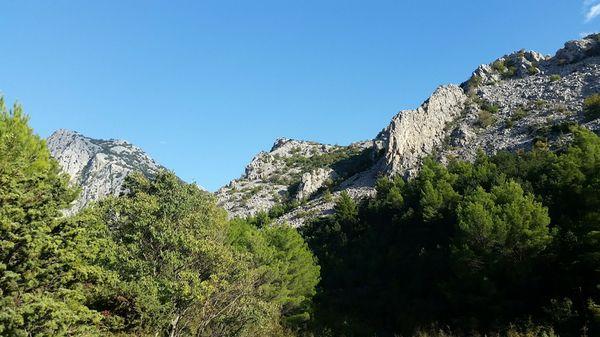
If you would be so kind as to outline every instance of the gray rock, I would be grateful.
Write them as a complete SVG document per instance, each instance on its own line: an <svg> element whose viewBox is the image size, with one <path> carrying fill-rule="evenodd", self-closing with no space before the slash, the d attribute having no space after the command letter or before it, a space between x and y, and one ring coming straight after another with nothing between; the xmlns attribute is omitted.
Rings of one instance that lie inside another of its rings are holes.
<svg viewBox="0 0 600 337"><path fill-rule="evenodd" d="M468 97L459 86L451 85L438 88L429 99L422 106L415 110L408 110L402 111L395 116L389 125L374 142L376 146L385 152L386 169L389 174L400 174L413 173L418 167L422 158L433 153L433 151L441 145L447 132L446 125L461 115Z"/></svg>
<svg viewBox="0 0 600 337"><path fill-rule="evenodd" d="M572 63L580 61L591 56L600 56L600 34L593 34L587 36L582 39L567 42L562 49L558 50L554 58L557 63L560 64Z"/></svg>
<svg viewBox="0 0 600 337"><path fill-rule="evenodd" d="M444 164L453 158L473 160L480 149L491 155L501 150L515 151L541 145L559 149L569 141L568 126L577 124L600 133L600 119L586 121L583 115L583 100L591 94L600 92L600 35L596 34L577 41L569 41L553 58L531 51L520 51L505 55L492 63L478 67L469 80L460 86L452 85L439 87L418 109L401 111L391 121L373 140L341 146L281 138L276 141L270 151L258 153L247 166L244 174L216 192L217 199L232 217L244 217L268 210L279 203L296 201L294 207L275 221L300 226L312 218L332 213L335 198L344 190L357 199L375 195L375 181L381 176L398 174L408 176L416 174L425 156L434 156ZM94 140L66 130L59 130L48 139L50 149L65 171L71 175L72 182L82 186L84 192L73 209L79 209L89 202L105 195L119 193L125 176L134 169L150 175L161 167L138 148L126 142ZM355 157L326 165L317 164L321 159L336 154L340 151L350 151ZM318 193L330 180L335 180L336 184L332 188L333 199ZM338 175L339 166L349 166L353 169L342 177Z"/></svg>
<svg viewBox="0 0 600 337"><path fill-rule="evenodd" d="M319 168L315 170L303 174L301 180L296 196L296 200L302 200L310 197L316 192L323 187L329 182L331 182L337 178L338 176L334 170L330 168Z"/></svg>
<svg viewBox="0 0 600 337"><path fill-rule="evenodd" d="M70 182L75 185L81 187L81 193L79 197L67 212L69 214L75 213L91 202L98 200L108 195L117 195L122 192L122 186L125 178L131 171L139 171L150 176L157 173L162 167L143 151L139 148L123 140L99 140L90 138L73 131L61 129L53 133L47 140L47 145L53 157L57 160L61 167L70 177Z"/></svg>
<svg viewBox="0 0 600 337"><path fill-rule="evenodd" d="M418 109L402 111L395 116L387 127L374 138L371 144L374 160L370 167L341 182L333 192L334 199L344 190L357 199L374 195L375 180L380 176L399 174L409 176L417 172L424 156L434 156L444 164L454 157L473 161L479 149L491 154L501 150L515 151L521 149L529 149L537 144L557 148L563 146L569 138L564 125L578 124L593 130L600 131L600 120L584 121L582 103L584 98L593 93L600 92L600 59L597 48L600 35L591 35L582 40L568 42L553 58L533 51L519 51L504 56L489 64L478 67L473 73L470 79L459 87L454 85L440 87ZM275 221L279 223L286 222L298 227L313 217L331 214L334 203L318 195L311 195L329 171L325 170L320 172L303 172L303 180L298 189L303 197L308 191L309 199ZM266 153L262 153L250 164L245 177L231 183L253 186L269 185L267 179L273 171L296 174L293 168L282 166L270 168L273 163ZM259 194L246 202L237 202L234 213L238 215L260 207L272 207L277 201ZM232 194L225 188L218 194L220 200L226 200ZM276 141L272 151L285 147L289 140ZM285 195L290 187L284 183L278 186L281 195ZM489 118L488 123L481 123L484 114Z"/></svg>

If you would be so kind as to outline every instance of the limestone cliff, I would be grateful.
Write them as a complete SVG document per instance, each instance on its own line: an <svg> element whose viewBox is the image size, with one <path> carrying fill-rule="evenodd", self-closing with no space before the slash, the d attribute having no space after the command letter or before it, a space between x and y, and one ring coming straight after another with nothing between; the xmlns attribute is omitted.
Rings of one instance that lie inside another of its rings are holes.
<svg viewBox="0 0 600 337"><path fill-rule="evenodd" d="M456 158L472 160L480 149L490 154L502 150L514 151L538 146L555 148L563 146L569 139L569 126L579 125L600 132L600 120L586 120L583 110L583 100L589 95L600 92L600 35L596 34L568 43L553 56L545 56L537 52L521 50L504 56L491 63L478 67L467 81L459 86L449 85L441 86L418 109L400 111L384 129L370 142L364 142L359 146L368 152L354 159L356 168L349 174L334 179L333 162L325 163L318 168L302 169L277 164L276 155L290 157L289 150L275 148L269 153L260 153L250 164L245 175L219 191L217 196L232 215L251 215L261 210L266 211L281 201L297 200L282 214L278 214L278 221L300 225L312 217L330 213L336 195L345 190L357 198L374 193L374 184L378 176L398 174L407 176L416 173L425 156L433 156L443 162ZM319 156L331 149L325 145L293 141L304 146L300 152L306 161L320 161ZM262 172L277 171L280 183L274 185L269 175L256 174L255 170ZM324 150L313 152L308 149L312 146ZM243 197L239 197L239 190L244 190ZM297 177L286 181L287 177ZM271 195L275 191L278 197Z"/></svg>
<svg viewBox="0 0 600 337"><path fill-rule="evenodd" d="M490 154L502 150L513 151L538 147L558 148L567 143L570 137L570 126L581 125L596 132L600 132L600 119L590 120L584 116L583 101L587 96L600 92L600 33L569 42L553 56L546 56L536 52L523 50L512 53L477 68L466 82L460 85L445 85L440 87L417 109L400 111L382 131L371 140L343 146L280 138L268 152L261 152L248 164L244 174L216 192L219 202L229 213L231 217L253 215L261 211L269 212L280 222L288 222L298 226L313 217L330 213L336 196L344 190L356 198L372 195L376 179L380 176L397 174L409 176L417 172L425 156L432 156L443 162L456 158L472 160L480 149ZM119 193L125 176L135 169L150 175L161 167L139 148L123 141L113 140L105 141L91 139L71 131L59 130L48 139L50 149L65 171L71 175L72 182L81 185L83 192L73 209L79 209L89 202L110 194Z"/></svg>
<svg viewBox="0 0 600 337"><path fill-rule="evenodd" d="M99 140L90 138L73 131L61 129L53 133L47 140L47 144L50 151L62 168L70 177L70 181L81 188L81 194L69 211L71 213L78 211L89 203L110 194L119 194L122 190L122 186L125 178L131 171L139 171L147 175L155 174L161 167L141 149L123 140Z"/></svg>

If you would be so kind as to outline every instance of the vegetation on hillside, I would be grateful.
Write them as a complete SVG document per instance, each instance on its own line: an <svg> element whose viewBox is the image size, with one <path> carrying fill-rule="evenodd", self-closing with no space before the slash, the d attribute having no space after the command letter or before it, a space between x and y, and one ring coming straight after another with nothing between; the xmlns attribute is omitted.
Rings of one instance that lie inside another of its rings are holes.
<svg viewBox="0 0 600 337"><path fill-rule="evenodd" d="M600 138L589 131L579 129L574 131L574 142L567 150L557 154L542 148L523 154L501 153L491 158L481 154L474 163L455 161L446 167L428 159L418 176L408 180L400 177L380 179L377 184L377 197L357 204L345 194L338 200L335 214L315 221L303 229L303 234L318 258L322 269L322 281L317 295L314 328L318 335L345 336L382 336L409 335L429 330L432 325L460 336L498 333L502 335L518 336L517 331L529 331L526 336L549 336L553 330L560 336L597 336L600 332Z"/></svg>
<svg viewBox="0 0 600 337"><path fill-rule="evenodd" d="M310 303L319 279L319 269L312 254L296 230L286 226L257 228L245 221L227 221L225 211L217 207L213 196L194 185L184 183L171 173L161 172L150 180L141 174L130 175L126 182L127 195L108 198L73 217L64 217L61 213L78 194L67 186L67 177L61 174L56 161L51 158L43 140L34 135L19 105L9 111L0 104L0 336L293 336L310 318Z"/></svg>
<svg viewBox="0 0 600 337"><path fill-rule="evenodd" d="M584 114L586 119L590 121L600 117L600 94L594 94L589 96L585 99L583 104L584 108Z"/></svg>
<svg viewBox="0 0 600 337"><path fill-rule="evenodd" d="M377 195L357 202L344 192L337 198L333 215L316 219L299 231L288 226L273 226L270 221L286 209L274 209L251 218L229 220L212 195L164 170L150 178L138 173L127 176L124 195L109 197L68 218L62 211L78 196L48 151L43 140L34 134L20 105L8 110L0 99L0 336L346 336L448 336L567 337L600 335L600 137L584 129L564 125L557 131L573 133L571 146L559 152L550 152L547 146L536 146L531 152L502 152L490 157L481 153L473 163L456 160L444 166L428 158L416 178L384 177L376 183ZM372 158L369 152L336 154L318 159L346 175L358 170ZM595 101L592 97L585 102L586 113L593 112ZM297 165L322 165L303 161Z"/></svg>
<svg viewBox="0 0 600 337"><path fill-rule="evenodd" d="M86 284L98 277L99 268L85 264L79 253L84 240L81 233L86 228L61 217L61 212L76 196L76 192L67 186L68 177L60 173L58 165L51 157L43 140L34 135L20 106L16 105L9 112L0 98L0 336L11 336L82 335L90 331L101 318L99 314L84 305Z"/></svg>

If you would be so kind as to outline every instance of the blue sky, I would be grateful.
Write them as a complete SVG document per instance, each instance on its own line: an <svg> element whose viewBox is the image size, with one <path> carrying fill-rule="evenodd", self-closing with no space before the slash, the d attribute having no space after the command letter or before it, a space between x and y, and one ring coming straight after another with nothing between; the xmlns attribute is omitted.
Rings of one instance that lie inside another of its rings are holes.
<svg viewBox="0 0 600 337"><path fill-rule="evenodd" d="M374 137L399 110L417 107L439 84L463 82L476 67L509 52L524 48L552 54L566 41L600 29L600 1L581 0L459 1L329 1L325 0L289 1L153 1L149 0L91 1L26 1L0 0L0 90L9 102L17 100L23 104L36 131L44 137L59 128L69 128L95 138L122 138L137 144L185 180L194 181L212 190L239 176L250 159L260 150L268 150L277 137L286 137L342 144Z"/></svg>

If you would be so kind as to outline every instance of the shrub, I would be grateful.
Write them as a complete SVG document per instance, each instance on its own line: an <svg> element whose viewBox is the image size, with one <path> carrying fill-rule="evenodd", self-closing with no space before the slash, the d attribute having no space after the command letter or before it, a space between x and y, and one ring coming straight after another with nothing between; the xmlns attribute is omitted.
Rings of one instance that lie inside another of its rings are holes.
<svg viewBox="0 0 600 337"><path fill-rule="evenodd" d="M489 101L482 100L480 103L480 108L483 110L487 111L492 114L494 114L498 113L500 108L497 104L488 102Z"/></svg>
<svg viewBox="0 0 600 337"><path fill-rule="evenodd" d="M563 104L558 104L555 108L557 112L563 115L570 115L573 113Z"/></svg>
<svg viewBox="0 0 600 337"><path fill-rule="evenodd" d="M552 75L550 77L550 81L555 82L560 80L561 78L561 76L557 74Z"/></svg>
<svg viewBox="0 0 600 337"><path fill-rule="evenodd" d="M520 107L512 114L511 119L512 122L520 120L525 117L528 113L524 108Z"/></svg>
<svg viewBox="0 0 600 337"><path fill-rule="evenodd" d="M504 61L500 60L496 60L496 61L492 63L492 68L502 74L503 73L508 70L507 69L507 68Z"/></svg>
<svg viewBox="0 0 600 337"><path fill-rule="evenodd" d="M494 115L488 111L486 110L482 110L479 112L478 119L479 117L477 124L481 127L485 128L495 123L496 119Z"/></svg>
<svg viewBox="0 0 600 337"><path fill-rule="evenodd" d="M481 76L477 75L473 75L469 80L467 84L470 91L482 85L482 80Z"/></svg>
<svg viewBox="0 0 600 337"><path fill-rule="evenodd" d="M493 63L492 64L492 68L500 73L501 77L505 79L510 78L514 76L516 72L516 69L513 63L509 61L499 60L498 60Z"/></svg>
<svg viewBox="0 0 600 337"><path fill-rule="evenodd" d="M573 121L566 121L561 123L552 125L551 130L554 133L571 133L573 130L577 125L577 123Z"/></svg>
<svg viewBox="0 0 600 337"><path fill-rule="evenodd" d="M534 66L529 66L527 70L529 75L535 75L540 71Z"/></svg>
<svg viewBox="0 0 600 337"><path fill-rule="evenodd" d="M534 101L534 104L536 108L543 108L546 104L547 102L546 101L541 99L536 99L538 100Z"/></svg>
<svg viewBox="0 0 600 337"><path fill-rule="evenodd" d="M600 94L597 93L587 97L584 101L583 105L584 109L584 115L586 119L586 120L590 121L596 119L600 117Z"/></svg>
<svg viewBox="0 0 600 337"><path fill-rule="evenodd" d="M328 189L323 193L323 197L324 201L328 202L332 202L333 200L333 196L330 190Z"/></svg>
<svg viewBox="0 0 600 337"><path fill-rule="evenodd" d="M257 185L259 186L255 186L248 191L249 194L250 192L250 195L255 195L262 191L263 187L264 186Z"/></svg>

